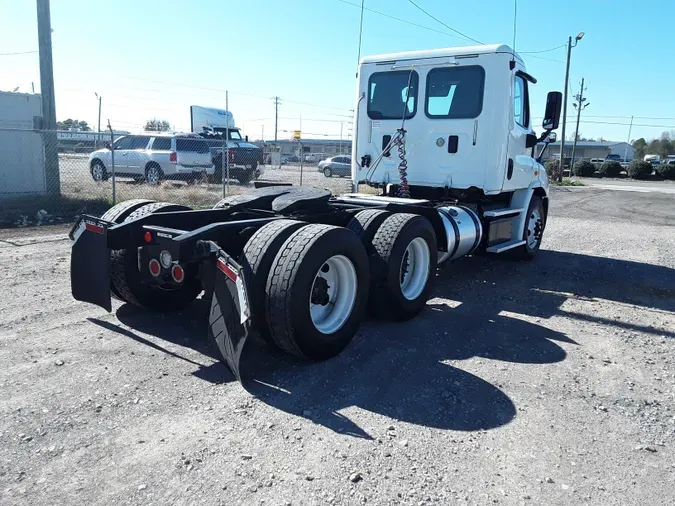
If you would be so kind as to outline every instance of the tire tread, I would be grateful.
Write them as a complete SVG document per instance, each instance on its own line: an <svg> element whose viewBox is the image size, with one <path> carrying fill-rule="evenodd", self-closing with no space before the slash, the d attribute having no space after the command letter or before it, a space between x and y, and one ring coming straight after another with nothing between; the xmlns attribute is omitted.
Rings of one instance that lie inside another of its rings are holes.
<svg viewBox="0 0 675 506"><path fill-rule="evenodd" d="M293 234L282 247L277 256L267 282L268 303L267 308L267 316L270 329L270 336L276 345L285 352L301 357L306 358L295 339L290 316L292 302L291 297L291 283L295 272L314 242L323 234L334 227L329 225L313 224L304 227Z"/></svg>

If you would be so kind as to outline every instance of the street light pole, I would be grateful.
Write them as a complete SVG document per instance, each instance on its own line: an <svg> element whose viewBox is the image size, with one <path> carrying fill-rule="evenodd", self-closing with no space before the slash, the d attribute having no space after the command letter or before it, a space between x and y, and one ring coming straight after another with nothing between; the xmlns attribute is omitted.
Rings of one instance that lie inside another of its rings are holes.
<svg viewBox="0 0 675 506"><path fill-rule="evenodd" d="M100 144L101 128L101 103L102 97L97 94L99 93L95 92L95 95L98 100L98 123L97 132L98 132L96 145L96 149L98 149L98 145Z"/></svg>
<svg viewBox="0 0 675 506"><path fill-rule="evenodd" d="M570 62L571 56L571 49L576 46L578 42L583 38L585 32L580 32L575 38L574 44L572 44L572 36L568 37L566 68L564 88L563 111L563 115L560 152L560 169L558 177L558 181L561 182L564 168L564 155L565 133L566 126L567 104Z"/></svg>

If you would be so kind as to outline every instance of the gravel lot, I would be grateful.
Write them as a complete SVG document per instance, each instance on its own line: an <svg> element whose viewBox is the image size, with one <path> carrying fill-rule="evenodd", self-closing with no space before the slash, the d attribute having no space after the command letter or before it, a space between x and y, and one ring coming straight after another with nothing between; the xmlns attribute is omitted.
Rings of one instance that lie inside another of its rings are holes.
<svg viewBox="0 0 675 506"><path fill-rule="evenodd" d="M328 504L570 504L663 505L675 503L675 201L672 195L580 188L554 188L543 250L532 264L481 257L462 259L440 271L434 297L419 318L404 324L366 322L350 347L339 357L317 365L298 362L250 341L243 370L249 379L245 389L208 353L205 308L197 303L181 315L153 317L117 304L112 314L72 300L68 283L69 245L60 235L12 238L9 230L0 237L0 400L0 503L4 505L102 504L239 504L243 505Z"/></svg>

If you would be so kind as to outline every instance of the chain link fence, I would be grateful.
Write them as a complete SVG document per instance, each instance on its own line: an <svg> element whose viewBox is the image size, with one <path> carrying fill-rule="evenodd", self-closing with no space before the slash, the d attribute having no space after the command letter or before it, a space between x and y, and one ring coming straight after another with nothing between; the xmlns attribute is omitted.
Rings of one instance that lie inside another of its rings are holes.
<svg viewBox="0 0 675 506"><path fill-rule="evenodd" d="M99 133L0 128L0 228L15 228L40 227L46 232L55 226L73 223L80 214L101 215L115 203L130 199L140 198L184 204L196 209L210 208L224 196L246 192L259 185L278 183L324 188L336 195L351 191L349 147L346 143L281 141L277 143L257 143L257 147L243 147L236 141L225 144L223 136L214 136L145 131L135 134L111 130Z"/></svg>

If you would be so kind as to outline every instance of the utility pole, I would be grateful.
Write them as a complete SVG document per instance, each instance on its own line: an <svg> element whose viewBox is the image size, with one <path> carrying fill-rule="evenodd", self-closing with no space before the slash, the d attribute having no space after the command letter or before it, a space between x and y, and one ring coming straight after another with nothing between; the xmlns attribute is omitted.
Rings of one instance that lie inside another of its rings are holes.
<svg viewBox="0 0 675 506"><path fill-rule="evenodd" d="M57 126L55 108L55 100L51 36L50 7L49 0L37 0L37 21L40 75L42 123L45 162L46 190L49 195L60 195L60 178L56 131Z"/></svg>
<svg viewBox="0 0 675 506"><path fill-rule="evenodd" d="M571 49L584 37L584 32L580 32L575 39L574 45L572 45L572 36L568 37L567 52L566 68L564 88L563 111L563 115L560 152L560 169L558 177L558 182L562 181L562 177L564 168L564 153L565 135L566 125L567 103L569 80L569 74L571 54Z"/></svg>
<svg viewBox="0 0 675 506"><path fill-rule="evenodd" d="M572 155L571 159L570 170L572 169L575 161L575 154L579 131L579 127L581 111L587 107L591 103L585 103L587 99L583 97L584 89L584 78L582 78L581 83L580 91L575 97L576 102L572 105L577 109L577 114L576 129L573 144Z"/></svg>
<svg viewBox="0 0 675 506"><path fill-rule="evenodd" d="M275 111L275 132L274 139L275 145L276 145L278 138L278 110L280 98L277 96L274 97Z"/></svg>
<svg viewBox="0 0 675 506"><path fill-rule="evenodd" d="M341 156L342 154L342 147L343 129L343 122L340 122L340 143L339 152Z"/></svg>
<svg viewBox="0 0 675 506"><path fill-rule="evenodd" d="M628 136L627 143L624 153L624 162L627 162L627 154L628 146L630 143L631 134L632 132L633 116L631 116L631 118Z"/></svg>

